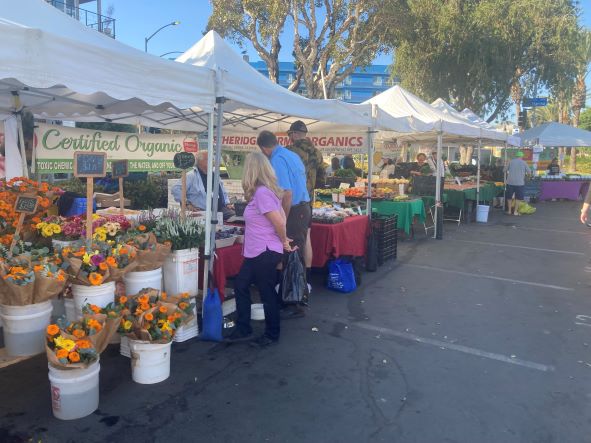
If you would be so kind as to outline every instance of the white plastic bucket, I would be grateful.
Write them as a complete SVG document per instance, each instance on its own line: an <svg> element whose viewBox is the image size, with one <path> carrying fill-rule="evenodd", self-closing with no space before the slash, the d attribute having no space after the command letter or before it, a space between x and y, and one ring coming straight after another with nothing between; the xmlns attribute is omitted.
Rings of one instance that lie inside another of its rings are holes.
<svg viewBox="0 0 591 443"><path fill-rule="evenodd" d="M99 402L99 379L100 365L98 361L83 369L59 369L49 364L49 376L53 413L56 418L63 420L67 420L78 419L90 415L98 408Z"/></svg>
<svg viewBox="0 0 591 443"><path fill-rule="evenodd" d="M161 267L155 270L138 272L128 272L123 278L125 289L127 295L135 295L145 288L151 288L159 290L157 291L162 291L162 269Z"/></svg>
<svg viewBox="0 0 591 443"><path fill-rule="evenodd" d="M488 219L489 212L490 206L488 205L477 205L476 221L482 223L487 223Z"/></svg>
<svg viewBox="0 0 591 443"><path fill-rule="evenodd" d="M74 300L71 298L64 298L64 306L66 319L68 323L74 322L77 320Z"/></svg>
<svg viewBox="0 0 591 443"><path fill-rule="evenodd" d="M54 321L61 317L65 316L65 305L64 298L60 297L58 298L51 299L51 301L53 308L52 317L52 321Z"/></svg>
<svg viewBox="0 0 591 443"><path fill-rule="evenodd" d="M262 303L259 303L255 304L251 304L251 319L254 320L263 320L265 319L264 308Z"/></svg>
<svg viewBox="0 0 591 443"><path fill-rule="evenodd" d="M38 354L45 351L45 339L46 329L50 322L53 308L50 301L47 301L49 307L44 310L30 314L14 315L7 315L0 313L2 319L4 336L4 342L7 353L11 356L26 356Z"/></svg>
<svg viewBox="0 0 591 443"><path fill-rule="evenodd" d="M75 307L75 312L76 318L82 318L82 308L87 304L92 304L100 307L104 307L115 300L115 282L109 282L95 286L89 286L72 284L72 290Z"/></svg>
<svg viewBox="0 0 591 443"><path fill-rule="evenodd" d="M136 382L142 384L151 384L158 383L167 379L170 374L170 364L171 342L163 344L155 344L147 342L134 340L129 340L129 344L131 351L131 361L132 379Z"/></svg>
<svg viewBox="0 0 591 443"><path fill-rule="evenodd" d="M196 296L198 291L199 249L186 249L171 252L166 259L163 265L164 290L171 295L175 295L186 292L191 296Z"/></svg>
<svg viewBox="0 0 591 443"><path fill-rule="evenodd" d="M28 315L38 313L45 311L52 306L52 300L47 300L47 301L40 303L18 306L4 305L0 305L0 314L11 316L15 316Z"/></svg>
<svg viewBox="0 0 591 443"><path fill-rule="evenodd" d="M77 241L73 240L68 241L62 240L52 239L52 246L54 250L60 249L66 247L73 245Z"/></svg>
<svg viewBox="0 0 591 443"><path fill-rule="evenodd" d="M130 346L129 342L130 342L129 338L126 336L121 336L120 343L120 354L128 358L131 358L131 353Z"/></svg>

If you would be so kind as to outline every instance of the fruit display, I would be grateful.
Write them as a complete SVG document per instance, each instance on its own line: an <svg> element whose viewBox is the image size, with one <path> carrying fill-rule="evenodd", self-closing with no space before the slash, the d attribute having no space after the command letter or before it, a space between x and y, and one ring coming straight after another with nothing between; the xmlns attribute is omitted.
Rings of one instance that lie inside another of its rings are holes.
<svg viewBox="0 0 591 443"><path fill-rule="evenodd" d="M325 189L316 189L315 191L317 195L324 195L329 196L333 194L334 193L340 193L344 190L343 189L337 188L329 188Z"/></svg>
<svg viewBox="0 0 591 443"><path fill-rule="evenodd" d="M344 178L354 178L357 176L354 170L352 169L339 169L337 170L336 170L334 175L337 177Z"/></svg>
<svg viewBox="0 0 591 443"><path fill-rule="evenodd" d="M365 189L366 188L361 188L355 187L353 188L349 188L344 190L343 193L346 197L357 198L362 198L366 194Z"/></svg>
<svg viewBox="0 0 591 443"><path fill-rule="evenodd" d="M406 201L410 199L411 198L407 195L398 195L393 198L394 201Z"/></svg>
<svg viewBox="0 0 591 443"><path fill-rule="evenodd" d="M340 208L326 205L327 206L320 208L314 208L312 212L312 221L315 223L333 224L342 222L347 217L358 215L352 208Z"/></svg>

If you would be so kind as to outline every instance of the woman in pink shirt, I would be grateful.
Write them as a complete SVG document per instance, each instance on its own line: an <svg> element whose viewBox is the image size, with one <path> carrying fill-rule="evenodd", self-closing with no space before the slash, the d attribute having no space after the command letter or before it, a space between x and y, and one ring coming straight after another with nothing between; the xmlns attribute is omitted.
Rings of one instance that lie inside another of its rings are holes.
<svg viewBox="0 0 591 443"><path fill-rule="evenodd" d="M277 184L276 176L268 159L261 153L250 153L245 161L242 182L245 198L248 203L244 212L245 226L244 245L243 250L244 262L235 281L235 288L237 315L236 328L227 340L231 342L248 340L252 334L252 328L250 324L251 308L250 286L253 282L258 288L264 308L265 318L265 331L263 335L251 343L257 346L265 347L278 341L280 333L280 313L279 296L275 290L276 280L276 268L282 259L284 249L291 250L286 233L286 219L281 204L282 191Z"/></svg>

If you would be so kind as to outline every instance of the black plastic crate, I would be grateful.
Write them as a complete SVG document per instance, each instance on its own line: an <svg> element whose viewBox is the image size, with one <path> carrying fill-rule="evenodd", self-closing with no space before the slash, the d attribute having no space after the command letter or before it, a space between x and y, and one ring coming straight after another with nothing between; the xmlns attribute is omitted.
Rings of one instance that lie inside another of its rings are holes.
<svg viewBox="0 0 591 443"><path fill-rule="evenodd" d="M393 215L391 216L376 216L372 217L372 229L377 242L378 258L378 265L382 265L387 259L395 259L397 256L397 242L398 238L397 221L397 215Z"/></svg>

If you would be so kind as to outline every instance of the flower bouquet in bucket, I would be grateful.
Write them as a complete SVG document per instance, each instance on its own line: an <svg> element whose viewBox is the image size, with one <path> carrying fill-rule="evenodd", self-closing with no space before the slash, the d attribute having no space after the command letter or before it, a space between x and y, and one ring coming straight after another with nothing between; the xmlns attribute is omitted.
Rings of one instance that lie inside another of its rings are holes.
<svg viewBox="0 0 591 443"><path fill-rule="evenodd" d="M129 338L132 362L132 377L134 381L144 384L157 383L166 379L170 373L170 350L173 337L180 326L191 319L192 309L188 296L169 300L164 293L154 290L144 290L134 296L126 297L120 297L118 301L122 307L121 311L122 317L118 331Z"/></svg>
<svg viewBox="0 0 591 443"><path fill-rule="evenodd" d="M6 249L0 246L0 304L10 306L22 306L46 302L60 294L63 290L67 281L67 276L63 269L63 262L59 256L49 253L49 248L33 249L29 245L21 241L17 243L13 251L19 254L8 257Z"/></svg>

